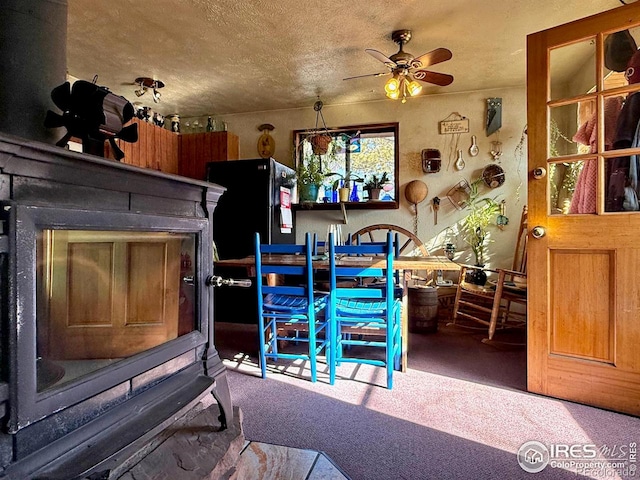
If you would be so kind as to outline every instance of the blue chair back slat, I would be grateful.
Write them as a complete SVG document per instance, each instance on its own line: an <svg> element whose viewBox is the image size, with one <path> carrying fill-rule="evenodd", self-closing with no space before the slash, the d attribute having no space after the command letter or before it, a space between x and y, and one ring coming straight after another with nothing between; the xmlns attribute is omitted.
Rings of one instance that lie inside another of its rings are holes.
<svg viewBox="0 0 640 480"><path fill-rule="evenodd" d="M386 243L365 243L358 245L340 245L335 247L337 248L336 252L339 253L367 256L365 255L384 255L385 253Z"/></svg>
<svg viewBox="0 0 640 480"><path fill-rule="evenodd" d="M367 298L371 299L378 298L386 298L383 289L378 289L370 288L362 289L349 288L345 289L336 289L336 298Z"/></svg>
<svg viewBox="0 0 640 480"><path fill-rule="evenodd" d="M295 275L300 275L305 276L307 267L305 266L288 266L280 265L282 266L268 265L263 265L262 270L262 274L272 274Z"/></svg>
<svg viewBox="0 0 640 480"><path fill-rule="evenodd" d="M336 266L336 276L341 277L353 276L366 277L382 277L386 275L385 270L380 268L368 267L344 266Z"/></svg>
<svg viewBox="0 0 640 480"><path fill-rule="evenodd" d="M263 294L282 295L305 296L307 295L307 290L306 286L274 286L264 285L262 289Z"/></svg>
<svg viewBox="0 0 640 480"><path fill-rule="evenodd" d="M290 254L305 254L306 250L306 245L294 244L261 244L260 249L262 253L267 253Z"/></svg>

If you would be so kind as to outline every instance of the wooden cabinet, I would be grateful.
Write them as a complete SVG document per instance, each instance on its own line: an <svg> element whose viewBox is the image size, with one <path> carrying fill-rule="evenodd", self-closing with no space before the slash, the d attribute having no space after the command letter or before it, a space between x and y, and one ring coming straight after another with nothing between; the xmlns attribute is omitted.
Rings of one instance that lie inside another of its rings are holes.
<svg viewBox="0 0 640 480"><path fill-rule="evenodd" d="M128 143L119 140L115 141L125 154L122 163L148 168L200 180L206 180L206 163L215 161L237 160L239 156L239 139L237 135L226 131L189 134L176 134L164 128L134 118L132 121L138 124L138 141L134 143ZM105 157L114 159L109 143L105 141Z"/></svg>
<svg viewBox="0 0 640 480"><path fill-rule="evenodd" d="M188 177L200 180L206 180L206 166L208 162L216 161L237 160L239 157L239 140L238 136L229 132L223 131L221 132L214 132L190 134L183 134L179 136L179 174Z"/></svg>
<svg viewBox="0 0 640 480"><path fill-rule="evenodd" d="M132 121L138 124L138 141L134 143L129 143L117 139L116 142L125 155L121 162L128 164L161 171L166 173L179 174L179 136L169 130L157 126L134 118ZM108 142L105 142L105 157L110 158L114 158Z"/></svg>

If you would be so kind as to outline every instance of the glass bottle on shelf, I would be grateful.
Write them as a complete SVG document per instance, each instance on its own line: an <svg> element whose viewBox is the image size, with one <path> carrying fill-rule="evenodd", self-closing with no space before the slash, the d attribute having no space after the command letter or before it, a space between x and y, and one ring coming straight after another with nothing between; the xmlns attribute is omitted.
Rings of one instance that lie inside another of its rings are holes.
<svg viewBox="0 0 640 480"><path fill-rule="evenodd" d="M357 182L354 181L353 184L352 191L349 200L351 202L358 202L360 201L358 193Z"/></svg>
<svg viewBox="0 0 640 480"><path fill-rule="evenodd" d="M208 119L206 127L206 132L212 132L214 131L214 127L212 117L208 115Z"/></svg>

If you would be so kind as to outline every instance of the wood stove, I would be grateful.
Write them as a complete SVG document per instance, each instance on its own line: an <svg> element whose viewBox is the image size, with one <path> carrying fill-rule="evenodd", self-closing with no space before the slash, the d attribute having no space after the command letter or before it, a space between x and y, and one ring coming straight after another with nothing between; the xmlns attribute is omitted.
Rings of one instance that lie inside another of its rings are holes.
<svg viewBox="0 0 640 480"><path fill-rule="evenodd" d="M0 478L80 478L115 467L122 458L168 425L204 397L213 394L220 407L222 426L233 416L225 370L214 346L212 276L212 212L224 190L218 185L136 167L0 134L0 416L3 420L0 436Z"/></svg>

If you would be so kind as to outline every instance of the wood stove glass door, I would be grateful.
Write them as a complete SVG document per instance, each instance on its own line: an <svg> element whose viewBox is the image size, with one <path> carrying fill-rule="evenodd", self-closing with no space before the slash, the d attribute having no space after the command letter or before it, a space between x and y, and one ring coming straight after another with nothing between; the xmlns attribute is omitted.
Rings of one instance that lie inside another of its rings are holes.
<svg viewBox="0 0 640 480"><path fill-rule="evenodd" d="M45 313L46 322L38 321L38 341L39 373L51 371L48 380L43 375L38 390L68 381L114 362L162 344L195 330L193 289L195 239L193 234L157 232L94 231L76 230L43 230L40 243L42 255L40 259L40 313Z"/></svg>

